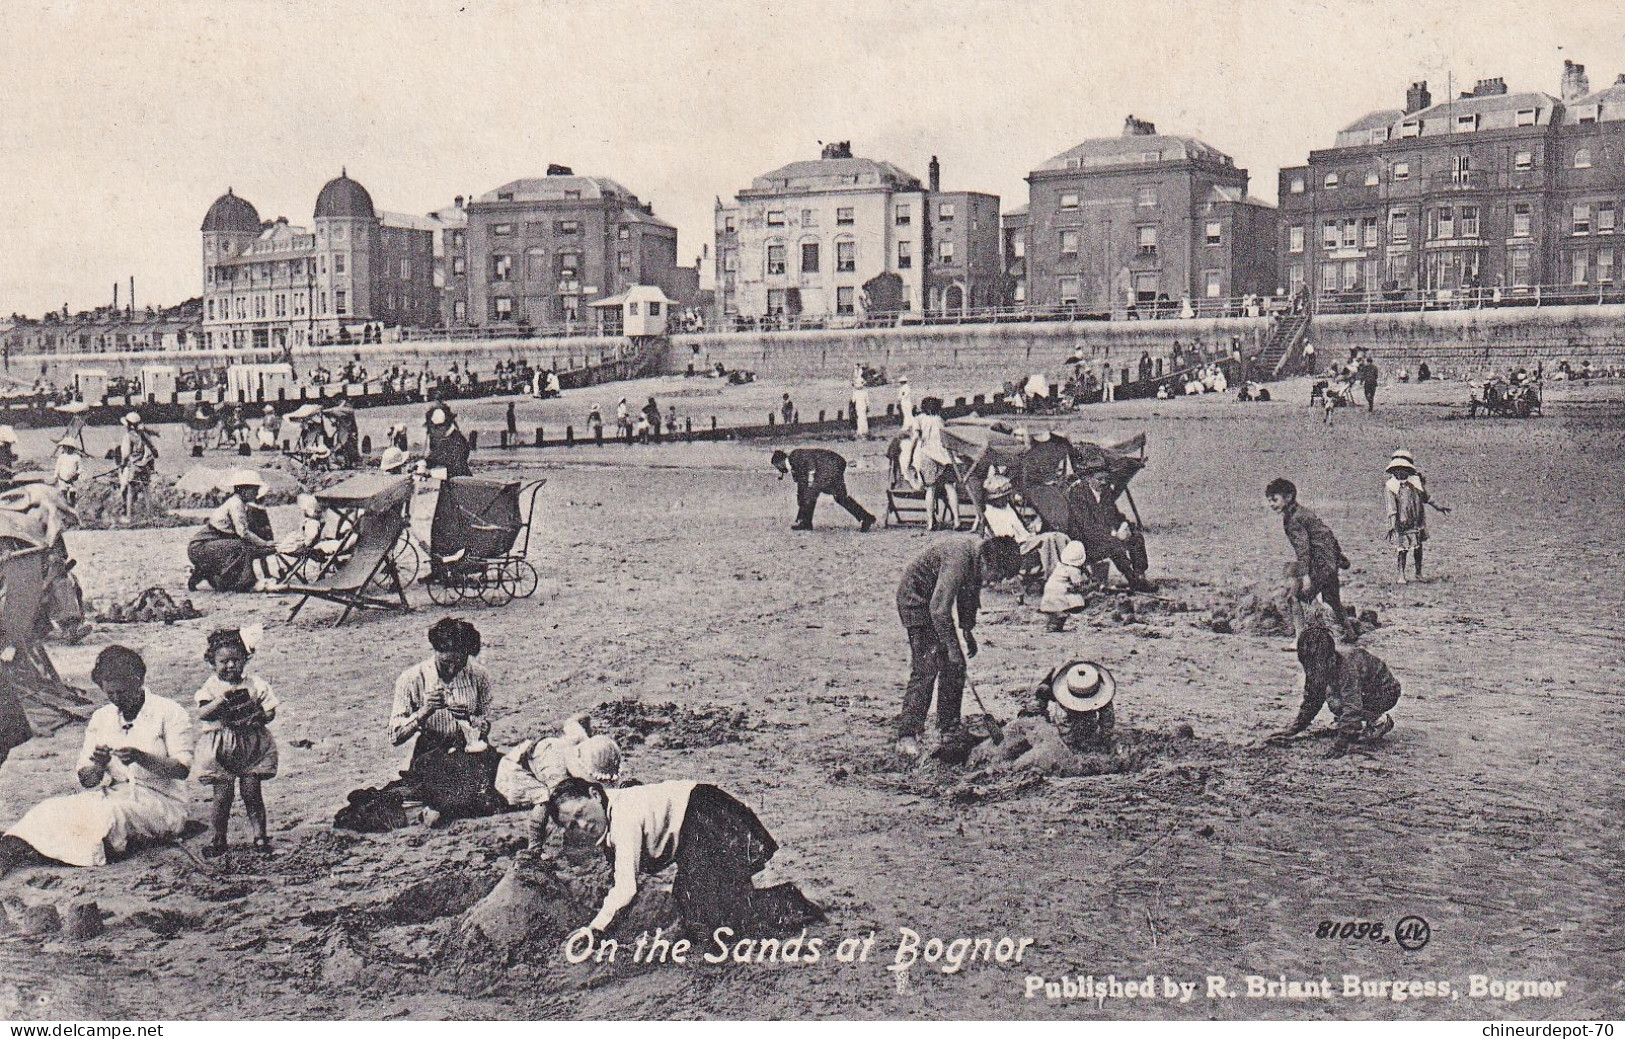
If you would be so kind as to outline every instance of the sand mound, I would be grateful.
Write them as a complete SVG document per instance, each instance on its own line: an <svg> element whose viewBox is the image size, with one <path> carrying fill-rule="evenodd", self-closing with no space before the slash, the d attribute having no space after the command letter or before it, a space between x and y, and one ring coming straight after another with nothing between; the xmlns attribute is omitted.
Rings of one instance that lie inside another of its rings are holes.
<svg viewBox="0 0 1625 1039"><path fill-rule="evenodd" d="M99 621L111 623L130 623L161 622L167 624L180 620L196 619L203 616L189 598L178 602L161 587L153 586L140 593L127 603L113 603L94 611L95 618Z"/></svg>
<svg viewBox="0 0 1625 1039"><path fill-rule="evenodd" d="M623 749L644 745L676 749L709 747L743 741L749 716L746 711L721 705L701 705L693 707L671 703L646 703L632 698L601 703L591 714L599 730L614 737Z"/></svg>

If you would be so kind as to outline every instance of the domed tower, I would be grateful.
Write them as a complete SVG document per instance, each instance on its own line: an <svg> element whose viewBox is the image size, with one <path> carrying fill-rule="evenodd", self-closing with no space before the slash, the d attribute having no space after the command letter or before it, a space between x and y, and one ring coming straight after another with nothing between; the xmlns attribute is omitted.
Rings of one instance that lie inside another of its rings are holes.
<svg viewBox="0 0 1625 1039"><path fill-rule="evenodd" d="M368 320L372 310L371 292L373 257L376 244L378 221L371 196L364 187L341 170L341 175L327 183L319 193L314 212L316 243L320 258L318 262L318 317L327 328L334 329L347 320Z"/></svg>
<svg viewBox="0 0 1625 1039"><path fill-rule="evenodd" d="M261 221L256 209L249 201L237 196L229 186L228 191L214 201L201 224L204 276L204 321L206 326L205 343L209 345L228 345L229 335L223 331L231 319L232 284L222 263L241 253L243 249L257 239L261 231Z"/></svg>

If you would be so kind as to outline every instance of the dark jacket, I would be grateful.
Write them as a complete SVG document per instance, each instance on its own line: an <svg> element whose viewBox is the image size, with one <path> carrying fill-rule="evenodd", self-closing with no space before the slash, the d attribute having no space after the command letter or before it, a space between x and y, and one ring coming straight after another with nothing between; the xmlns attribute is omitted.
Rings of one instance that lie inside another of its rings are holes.
<svg viewBox="0 0 1625 1039"><path fill-rule="evenodd" d="M1297 556L1298 576L1309 575L1318 583L1326 579L1335 578L1342 564L1343 555L1336 537L1327 525L1311 511L1294 501L1282 512L1283 528Z"/></svg>
<svg viewBox="0 0 1625 1039"><path fill-rule="evenodd" d="M1293 731L1301 731L1308 727L1323 706L1329 706L1335 720L1335 727L1347 738L1357 737L1365 725L1393 708L1399 699L1401 686L1381 659L1360 648L1340 653L1337 669L1324 684L1316 684L1306 679L1303 702L1293 725Z"/></svg>
<svg viewBox="0 0 1625 1039"><path fill-rule="evenodd" d="M1113 533L1127 520L1113 500L1099 500L1086 482L1079 482L1069 492L1068 499L1070 536L1084 545L1091 562L1109 557L1116 542Z"/></svg>
<svg viewBox="0 0 1625 1039"><path fill-rule="evenodd" d="M789 471L796 483L818 493L834 493L844 487L844 474L848 461L834 451L820 448L798 448L789 452Z"/></svg>
<svg viewBox="0 0 1625 1039"><path fill-rule="evenodd" d="M973 535L940 538L917 555L909 564L898 586L897 601L899 616L905 628L932 627L944 642L958 639L954 630L954 608L957 603L960 628L968 632L974 628L980 603L979 597L983 576L979 553L982 539Z"/></svg>

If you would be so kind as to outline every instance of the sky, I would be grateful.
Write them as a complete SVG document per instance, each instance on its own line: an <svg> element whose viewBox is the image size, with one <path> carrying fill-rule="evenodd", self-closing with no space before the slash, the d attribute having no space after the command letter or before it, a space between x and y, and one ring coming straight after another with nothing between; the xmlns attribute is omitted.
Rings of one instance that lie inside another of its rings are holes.
<svg viewBox="0 0 1625 1039"><path fill-rule="evenodd" d="M174 303L201 292L200 222L212 201L230 186L262 214L308 225L318 190L343 168L368 188L379 209L422 214L558 163L620 181L680 229L679 256L691 263L711 237L713 205L782 163L818 156L820 141L850 140L855 154L894 162L923 179L932 154L941 158L944 189L992 191L1011 209L1026 202L1026 171L1086 138L1117 135L1128 113L1217 146L1251 171L1253 194L1274 201L1277 171L1330 144L1337 128L1376 108L1401 107L1408 83L1426 78L1437 101L1483 77L1502 76L1510 89L1557 92L1564 58L1585 64L1595 90L1625 71L1625 5L1613 0L1380 2L1283 0L665 0L125 0L6 0L0 62L0 315L102 305L134 275L137 305Z"/></svg>

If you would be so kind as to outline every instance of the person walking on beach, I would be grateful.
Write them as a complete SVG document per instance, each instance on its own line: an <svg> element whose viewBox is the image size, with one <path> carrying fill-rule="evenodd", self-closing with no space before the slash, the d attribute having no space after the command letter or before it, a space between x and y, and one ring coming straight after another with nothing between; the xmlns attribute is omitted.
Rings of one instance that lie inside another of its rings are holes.
<svg viewBox="0 0 1625 1039"><path fill-rule="evenodd" d="M820 448L797 448L787 453L776 449L771 456L771 463L782 476L791 475L796 482L798 509L793 530L804 531L812 529L814 511L820 494L828 494L860 523L862 532L869 532L876 519L849 495L844 478L847 460L834 451Z"/></svg>
<svg viewBox="0 0 1625 1039"><path fill-rule="evenodd" d="M1385 500L1389 527L1387 537L1397 549L1396 568L1398 585L1407 583L1407 552L1413 556L1415 580L1422 578L1423 546L1428 537L1426 522L1426 508L1430 507L1444 515L1450 509L1433 503L1426 488L1425 480L1419 472L1409 451L1397 449L1387 467L1388 478L1385 484Z"/></svg>
<svg viewBox="0 0 1625 1039"><path fill-rule="evenodd" d="M1305 629L1304 607L1318 597L1325 603L1350 644L1358 640L1358 628L1341 602L1339 572L1350 565L1331 529L1311 511L1298 503L1296 485L1283 478L1276 478L1267 485L1265 492L1270 508L1282 517L1284 531L1295 553L1296 559L1288 568L1289 581L1287 603L1296 635L1301 635Z"/></svg>
<svg viewBox="0 0 1625 1039"><path fill-rule="evenodd" d="M1358 369L1358 373L1368 407L1368 413L1374 412L1374 404L1378 383L1379 376L1378 369L1375 363L1368 355L1361 359Z"/></svg>

